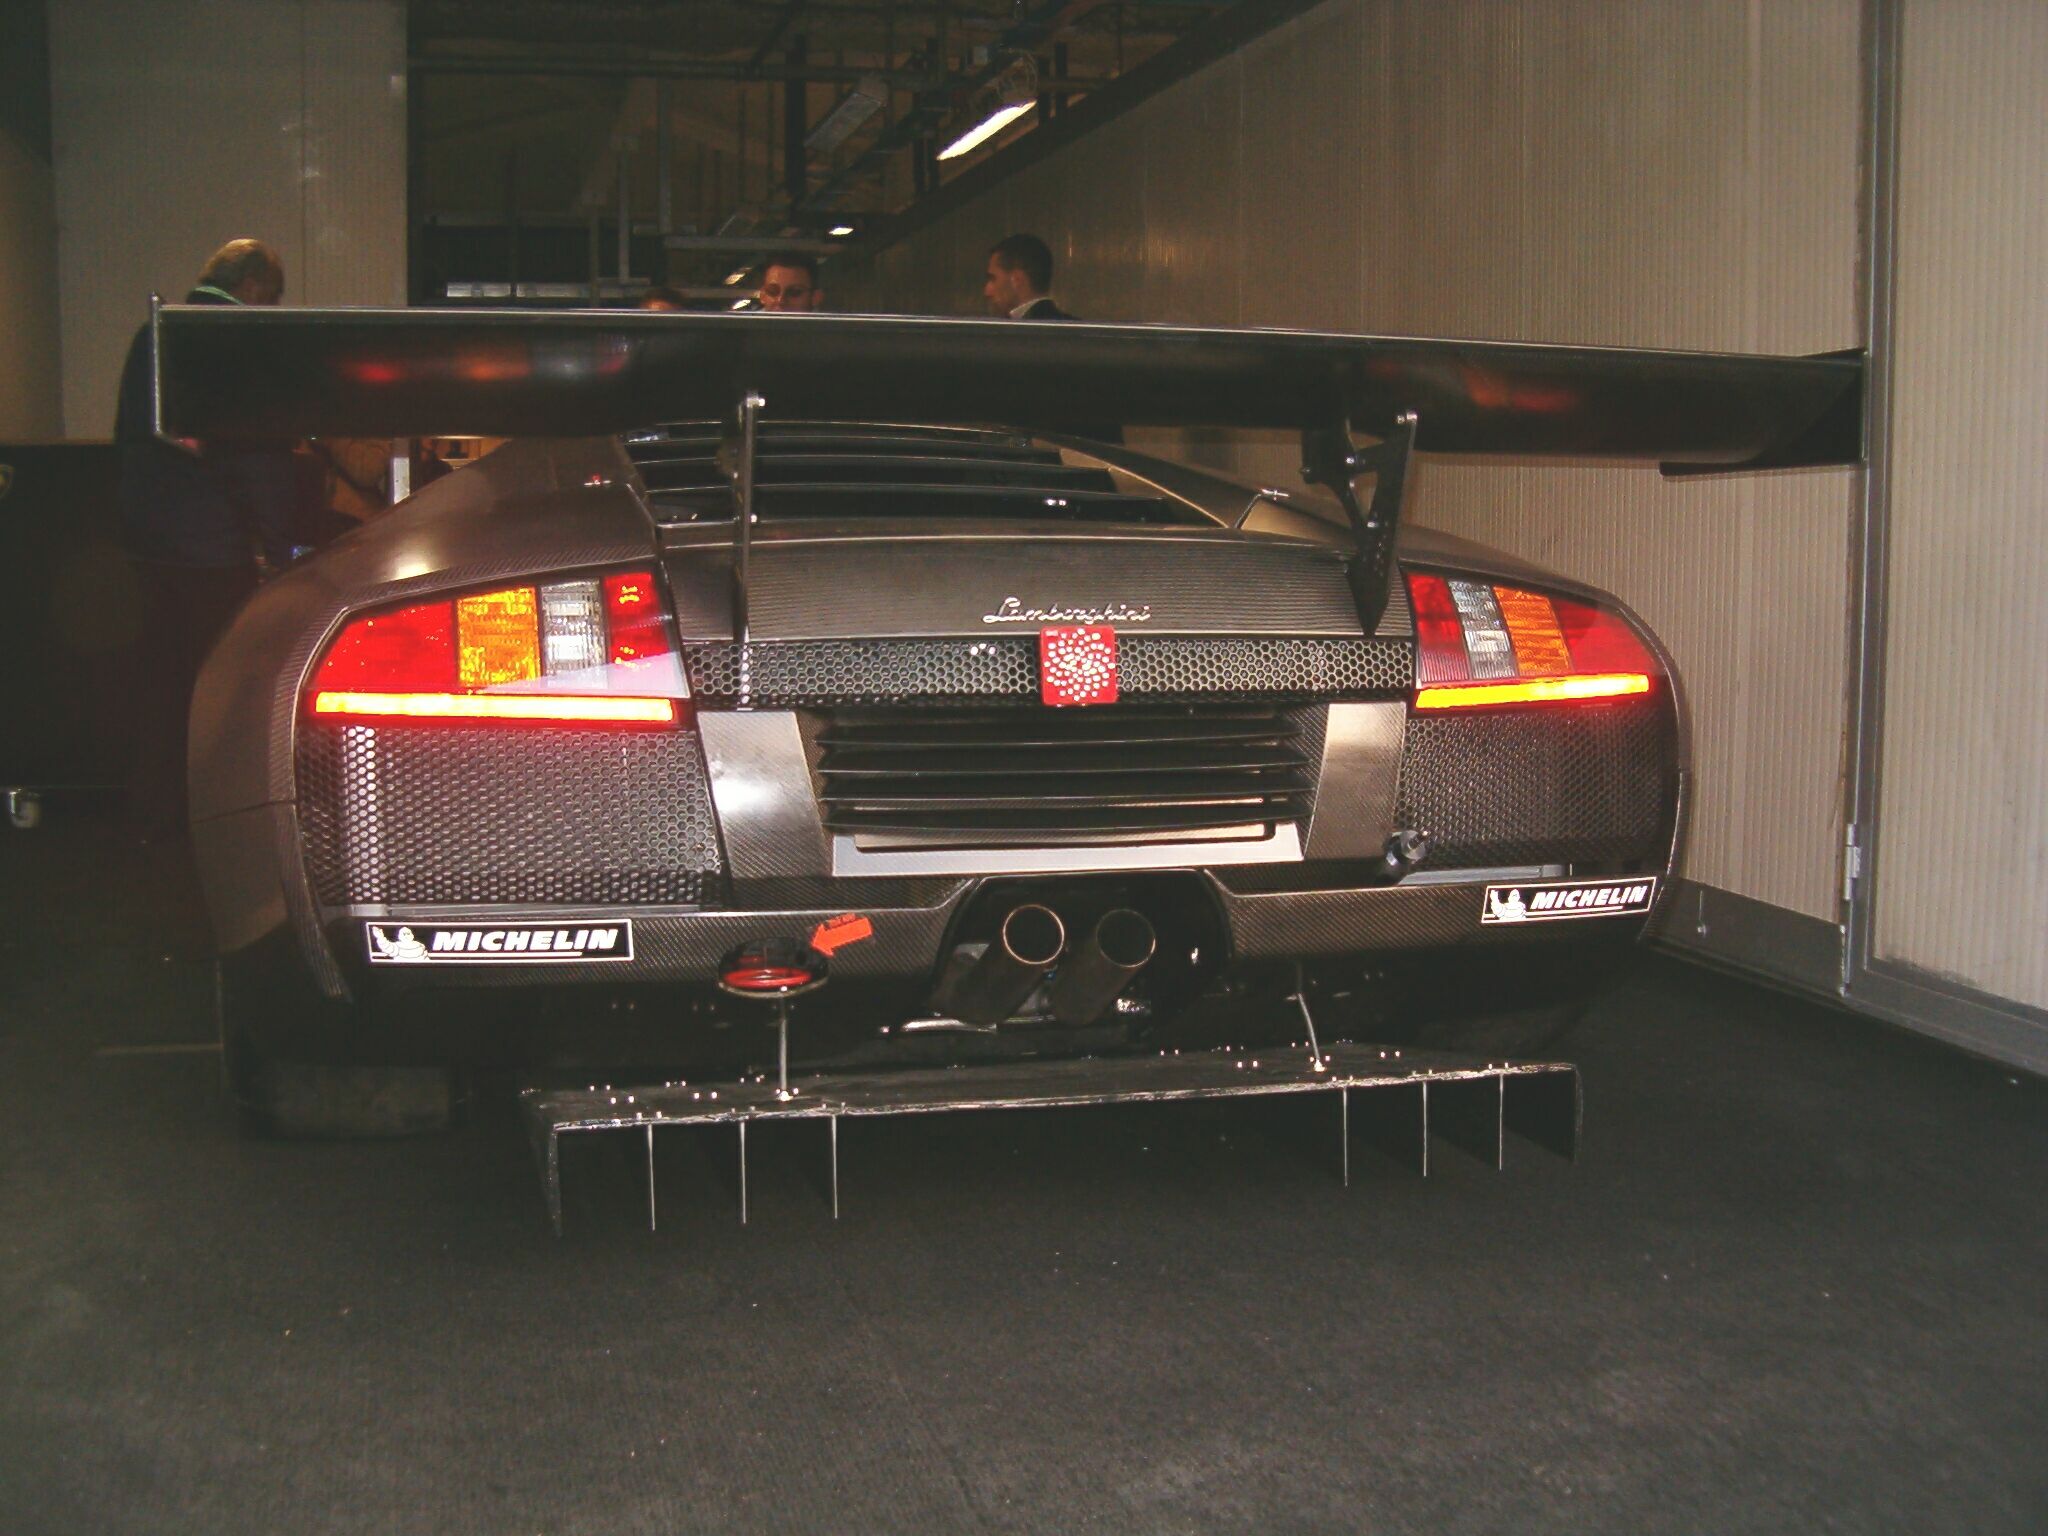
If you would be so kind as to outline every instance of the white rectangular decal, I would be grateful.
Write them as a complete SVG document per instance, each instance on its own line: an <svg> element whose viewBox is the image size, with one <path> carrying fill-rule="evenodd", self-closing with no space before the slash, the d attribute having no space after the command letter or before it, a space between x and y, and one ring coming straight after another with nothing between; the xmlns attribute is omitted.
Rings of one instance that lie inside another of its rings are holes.
<svg viewBox="0 0 2048 1536"><path fill-rule="evenodd" d="M372 964L494 963L630 961L633 957L631 920L623 919L605 922L437 923L365 923L368 958Z"/></svg>
<svg viewBox="0 0 2048 1536"><path fill-rule="evenodd" d="M1652 908L1657 890L1657 876L1640 876L1611 880L1487 886L1480 920L1483 925L1646 914Z"/></svg>

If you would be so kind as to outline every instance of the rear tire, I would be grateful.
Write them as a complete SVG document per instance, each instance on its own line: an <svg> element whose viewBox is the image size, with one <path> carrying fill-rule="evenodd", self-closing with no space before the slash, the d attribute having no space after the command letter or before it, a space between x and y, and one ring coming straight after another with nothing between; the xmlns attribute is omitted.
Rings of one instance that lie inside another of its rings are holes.
<svg viewBox="0 0 2048 1536"><path fill-rule="evenodd" d="M260 988L243 987L236 972L226 963L218 969L216 999L225 1088L244 1135L279 1139L383 1139L445 1131L454 1121L457 1100L453 1074L443 1066L307 1061L275 1055L258 1046L251 1036L264 1020L250 1016L252 1008L284 1008L285 1000ZM340 1012L355 1016L354 1008L320 999L321 1024L331 1031L350 1020L325 1016Z"/></svg>
<svg viewBox="0 0 2048 1536"><path fill-rule="evenodd" d="M451 1074L445 1068L313 1063L264 1058L245 1043L224 1045L230 1087L244 1133L270 1139L384 1139L440 1132L452 1125L455 1101Z"/></svg>

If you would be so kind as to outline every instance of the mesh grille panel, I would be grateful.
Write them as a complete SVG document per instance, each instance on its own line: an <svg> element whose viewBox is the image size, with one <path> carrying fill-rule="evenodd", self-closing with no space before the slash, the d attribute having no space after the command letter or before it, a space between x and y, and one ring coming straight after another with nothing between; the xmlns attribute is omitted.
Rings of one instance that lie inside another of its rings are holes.
<svg viewBox="0 0 2048 1536"><path fill-rule="evenodd" d="M1427 830L1433 838L1428 867L1445 869L1567 862L1584 872L1600 866L1638 867L1663 861L1674 807L1672 715L1665 700L1649 699L1601 706L1411 716L1407 725L1398 793L1398 824Z"/></svg>
<svg viewBox="0 0 2048 1536"><path fill-rule="evenodd" d="M518 731L484 728L318 726L303 731L296 768L310 871L318 897L326 903L701 903L715 896L722 867L705 772L695 736L680 732L626 732L575 729Z"/></svg>
<svg viewBox="0 0 2048 1536"><path fill-rule="evenodd" d="M756 705L793 707L852 704L979 701L1036 704L1040 695L1036 635L973 640L851 640L756 643L750 650L750 693ZM1147 638L1118 635L1120 690L1126 699L1154 702L1271 698L1342 699L1399 693L1413 682L1412 649L1405 640L1350 638ZM684 647L692 689L703 702L727 703L741 696L741 647L724 642Z"/></svg>

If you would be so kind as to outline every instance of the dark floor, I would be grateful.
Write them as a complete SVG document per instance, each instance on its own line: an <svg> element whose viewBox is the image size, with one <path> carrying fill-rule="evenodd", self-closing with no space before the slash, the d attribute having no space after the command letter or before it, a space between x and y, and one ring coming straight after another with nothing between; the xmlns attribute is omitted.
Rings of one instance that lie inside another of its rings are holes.
<svg viewBox="0 0 2048 1536"><path fill-rule="evenodd" d="M176 862L60 812L41 831L0 835L0 1524L6 1533L908 1531L2038 1531L2048 1528L2048 1093L1986 1066L1842 1015L1649 957L1570 1042L1586 1074L1586 1140L1576 1169L1519 1145L1502 1175L1446 1151L1427 1182L1358 1156L1348 1193L1330 1175L1331 1147L1291 1137L1267 1108L1215 1105L865 1125L845 1135L846 1218L834 1226L813 1184L816 1126L757 1137L751 1227L737 1227L714 1163L682 1139L663 1155L664 1230L639 1228L631 1157L573 1171L570 1237L549 1237L527 1153L502 1114L451 1137L403 1144L296 1146L239 1142L219 1102L213 1054L133 1049L209 1040L209 986Z"/></svg>

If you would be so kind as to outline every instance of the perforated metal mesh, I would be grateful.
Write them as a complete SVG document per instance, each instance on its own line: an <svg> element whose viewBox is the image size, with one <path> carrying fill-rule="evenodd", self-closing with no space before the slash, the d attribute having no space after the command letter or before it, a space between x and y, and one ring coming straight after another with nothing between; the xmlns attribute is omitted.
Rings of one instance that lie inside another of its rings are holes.
<svg viewBox="0 0 2048 1536"><path fill-rule="evenodd" d="M1008 638L976 641L955 640L891 641L846 640L755 644L748 648L744 671L741 647L731 642L685 646L684 652L692 689L700 700L730 701L746 695L759 704L810 705L836 703L878 703L912 699L942 701L1014 698L1037 702L1036 641Z"/></svg>
<svg viewBox="0 0 2048 1536"><path fill-rule="evenodd" d="M747 696L758 705L802 706L973 701L1035 703L1040 695L1036 635L973 640L848 640L758 643L748 648ZM1125 699L1150 702L1279 698L1323 700L1378 696L1404 692L1413 682L1412 649L1400 639L1119 637L1120 690ZM685 646L685 664L699 701L723 704L742 696L742 648L722 642Z"/></svg>
<svg viewBox="0 0 2048 1536"><path fill-rule="evenodd" d="M1128 693L1164 697L1287 695L1325 700L1406 691L1413 679L1411 647L1399 640L1268 638L1150 638L1129 640L1120 647L1119 668L1123 687Z"/></svg>
<svg viewBox="0 0 2048 1536"><path fill-rule="evenodd" d="M1675 728L1667 701L1654 699L1582 707L1413 715L1408 722L1398 791L1397 822L1432 834L1429 868L1481 867L1561 862L1585 872L1660 863L1667 849L1674 806L1673 748Z"/></svg>
<svg viewBox="0 0 2048 1536"><path fill-rule="evenodd" d="M302 733L296 769L309 868L317 895L326 903L703 903L716 898L722 864L702 757L694 736L676 731L625 732L577 729L518 731L484 728L317 726Z"/></svg>

